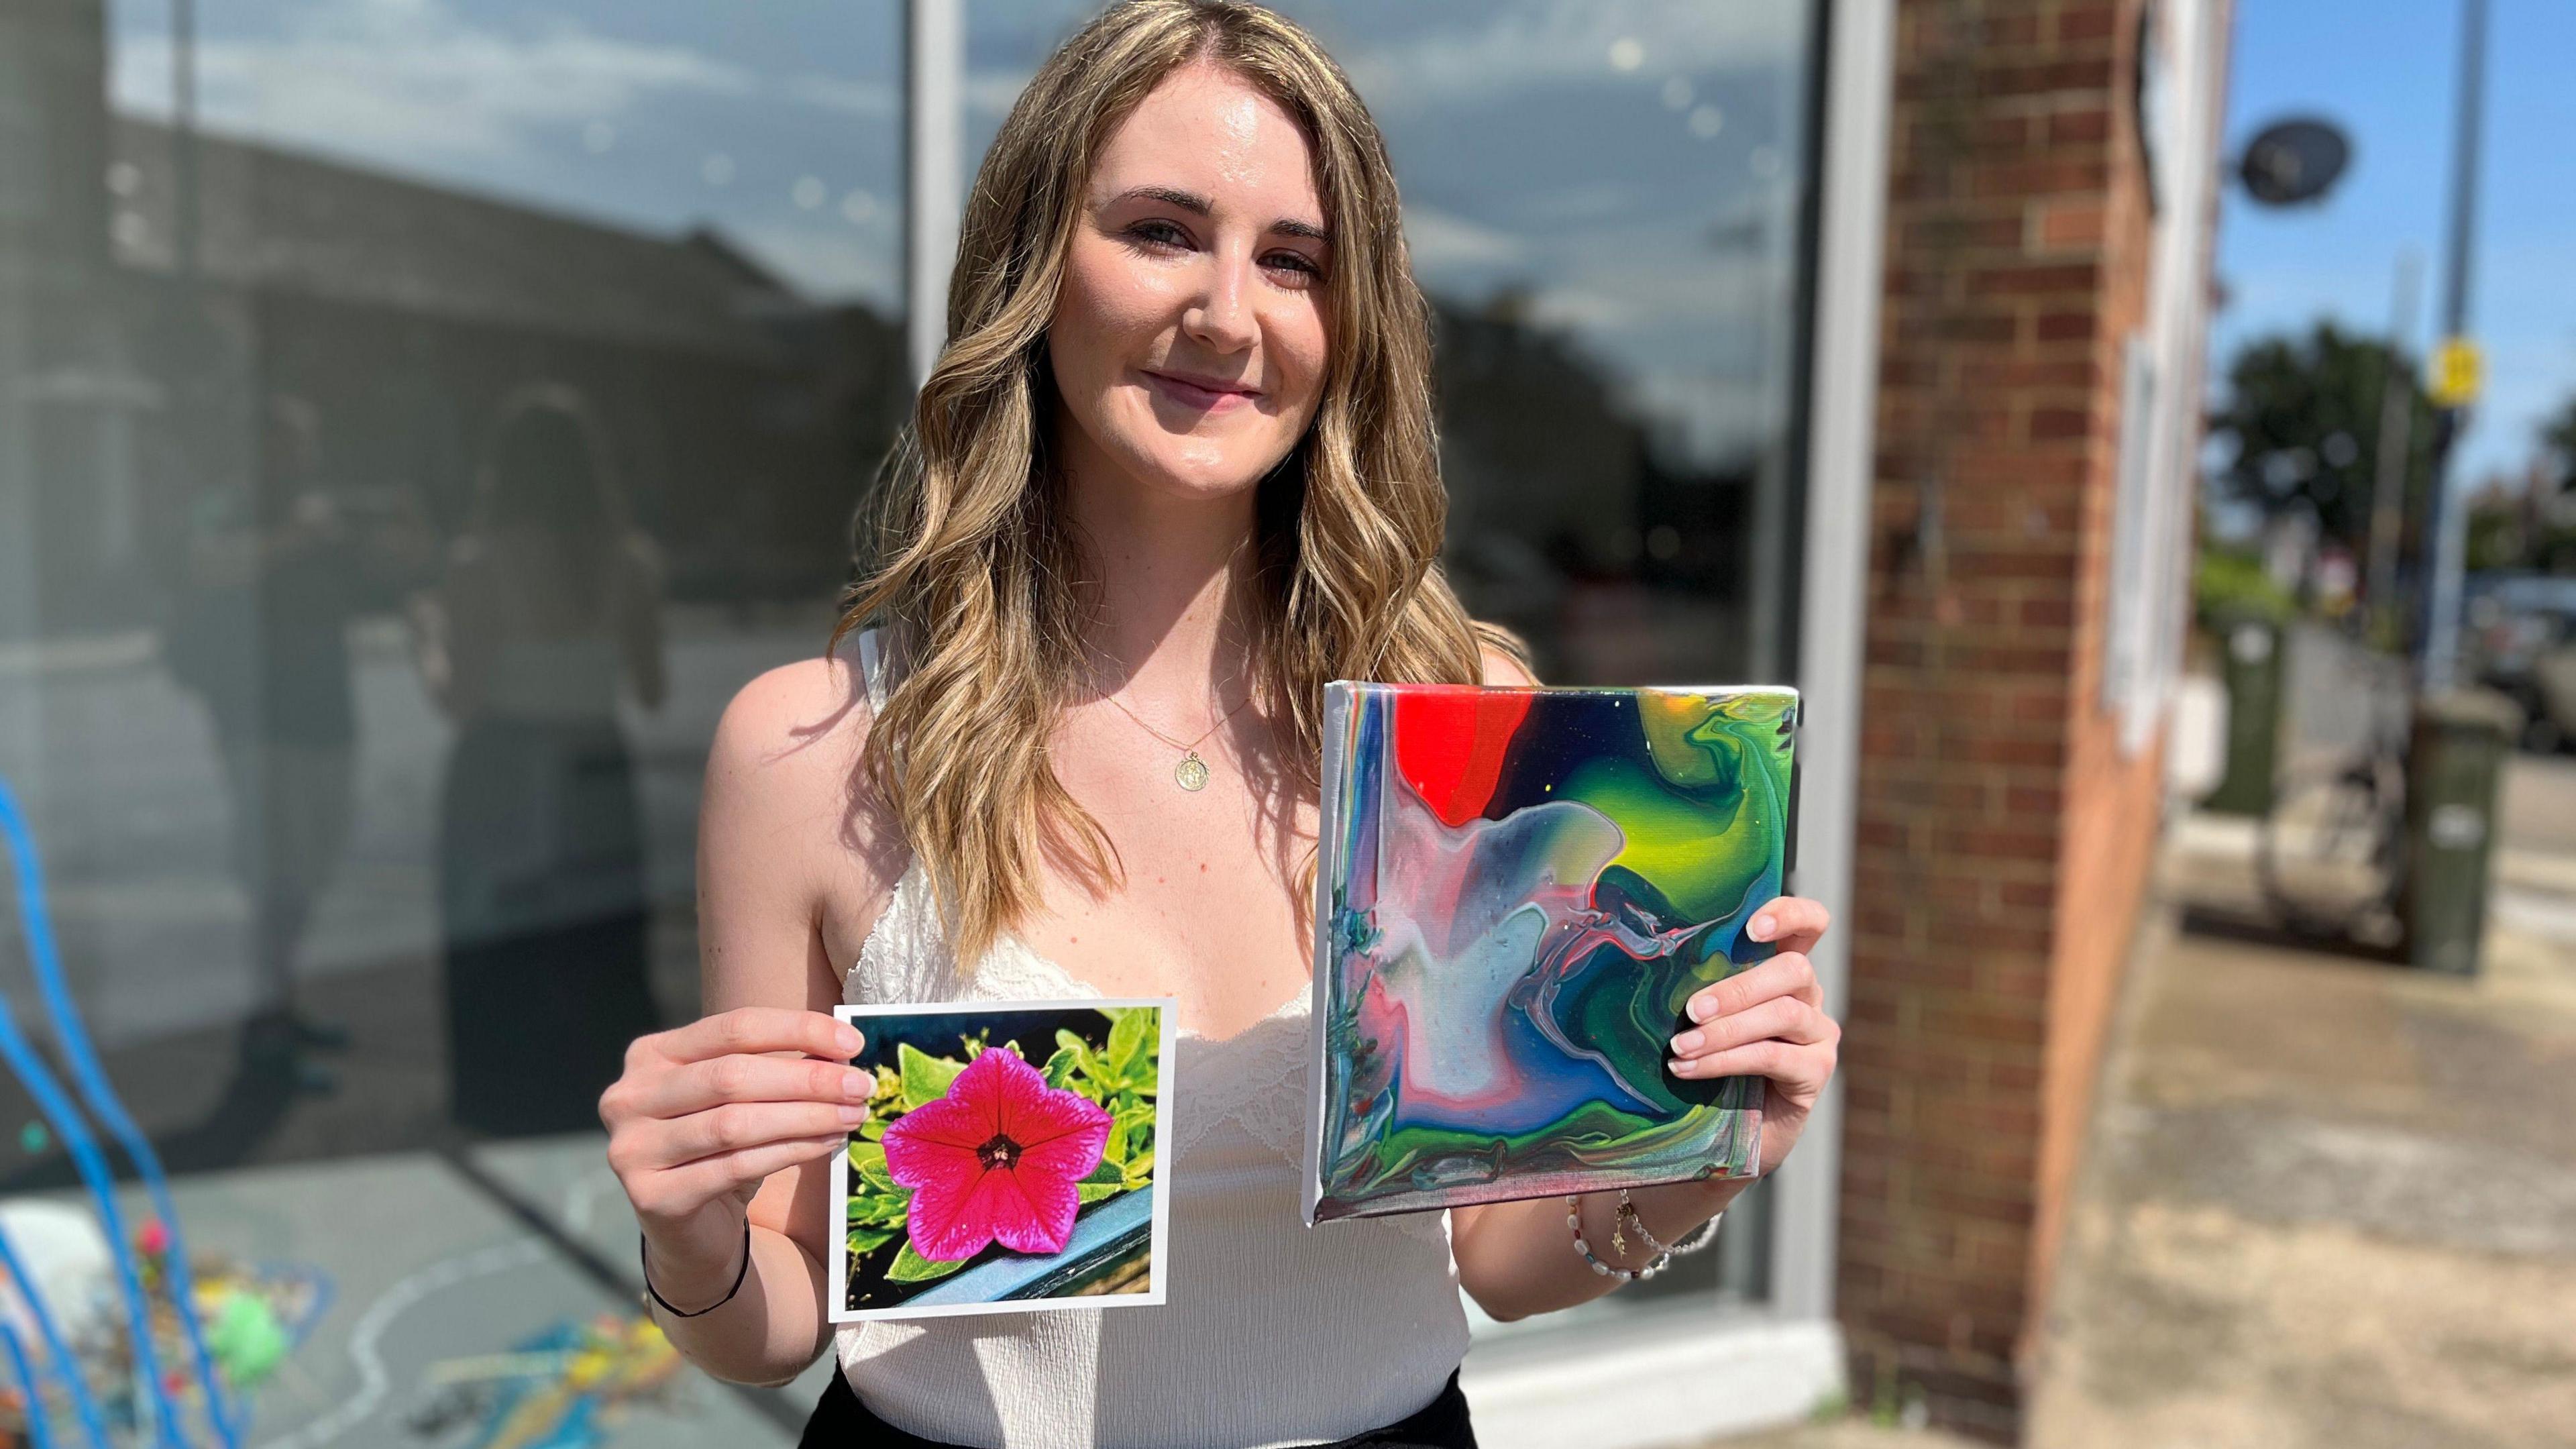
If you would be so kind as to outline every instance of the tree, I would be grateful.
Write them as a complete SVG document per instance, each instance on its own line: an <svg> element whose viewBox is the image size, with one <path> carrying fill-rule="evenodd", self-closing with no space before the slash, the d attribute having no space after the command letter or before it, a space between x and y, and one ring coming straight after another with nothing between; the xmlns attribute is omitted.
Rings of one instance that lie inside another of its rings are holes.
<svg viewBox="0 0 2576 1449"><path fill-rule="evenodd" d="M2271 516L2302 509L2315 512L2323 540L2339 540L2357 555L2366 553L2378 463L2384 388L2395 365L2413 414L2403 477L2405 517L2413 519L2429 485L2429 447L2435 413L2422 388L2418 363L2380 339L2348 335L2329 322L2319 322L2306 337L2280 333L2246 342L2229 364L2227 397L2211 419L2212 436L2232 446L2232 455L2214 482L2222 492Z"/></svg>

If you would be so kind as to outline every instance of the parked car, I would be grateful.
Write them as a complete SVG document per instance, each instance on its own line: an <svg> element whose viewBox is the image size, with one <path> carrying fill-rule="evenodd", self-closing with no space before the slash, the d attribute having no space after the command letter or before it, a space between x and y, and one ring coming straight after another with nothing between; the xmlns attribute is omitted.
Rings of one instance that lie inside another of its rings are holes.
<svg viewBox="0 0 2576 1449"><path fill-rule="evenodd" d="M2576 576L2515 573L2486 573L2470 576L2464 589L2464 643L2472 678L2515 699L2526 719L2524 745L2535 750L2552 751L2576 739Z"/></svg>

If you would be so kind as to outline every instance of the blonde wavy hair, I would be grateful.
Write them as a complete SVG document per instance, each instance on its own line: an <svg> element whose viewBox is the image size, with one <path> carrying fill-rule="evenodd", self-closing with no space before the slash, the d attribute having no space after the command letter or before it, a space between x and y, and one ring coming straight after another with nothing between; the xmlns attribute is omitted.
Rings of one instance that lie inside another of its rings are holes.
<svg viewBox="0 0 2576 1449"><path fill-rule="evenodd" d="M1333 349L1317 414L1295 448L1257 484L1254 559L1247 576L1254 696L1279 739L1288 786L1311 794L1320 771L1322 686L1334 679L1477 683L1483 646L1526 657L1510 634L1469 620L1438 566L1446 513L1432 403L1430 309L1410 270L1394 179L1379 130L1345 75L1307 33L1268 10L1236 0L1122 0L1066 40L1023 90L982 163L965 208L948 301L948 343L925 380L885 472L873 570L850 590L832 643L873 622L891 642L894 687L869 732L861 773L927 871L958 955L970 960L1037 906L1042 851L1097 890L1122 878L1113 845L1052 772L1047 750L1060 709L1091 692L1088 571L1048 446L1056 399L1045 339L1096 157L1116 127L1171 72L1204 59L1238 74L1302 123L1336 252L1326 287Z"/></svg>

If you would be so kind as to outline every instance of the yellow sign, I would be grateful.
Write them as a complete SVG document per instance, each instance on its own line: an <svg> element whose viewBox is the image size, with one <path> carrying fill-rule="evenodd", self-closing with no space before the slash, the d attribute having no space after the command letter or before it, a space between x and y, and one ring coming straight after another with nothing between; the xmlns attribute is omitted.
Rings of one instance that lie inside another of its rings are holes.
<svg viewBox="0 0 2576 1449"><path fill-rule="evenodd" d="M2481 391L2483 380L2483 357L2478 345L2468 339L2455 337L2443 341L2434 359L2428 389L2432 403L2441 408L2458 408L2473 402Z"/></svg>

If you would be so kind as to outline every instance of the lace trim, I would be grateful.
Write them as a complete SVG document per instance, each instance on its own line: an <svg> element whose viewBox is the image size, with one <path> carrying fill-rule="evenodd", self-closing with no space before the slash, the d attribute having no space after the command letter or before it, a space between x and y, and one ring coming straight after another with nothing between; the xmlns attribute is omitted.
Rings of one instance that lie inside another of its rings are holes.
<svg viewBox="0 0 2576 1449"><path fill-rule="evenodd" d="M1174 1101L1174 1155L1186 1153L1220 1123L1231 1121L1292 1165L1302 1165L1310 996L1302 989L1260 1021L1229 1038L1209 1039L1183 1026L1177 1033L1178 1073L1189 1085ZM844 1000L852 1003L957 1000L1097 999L1106 994L1011 935L1003 935L969 973L962 971L949 951L919 866L908 867L845 977Z"/></svg>

